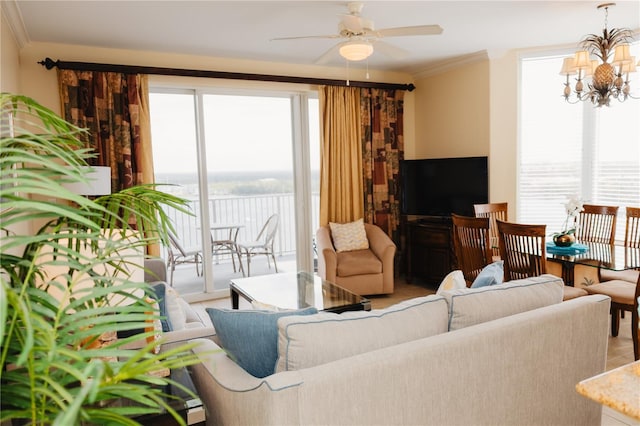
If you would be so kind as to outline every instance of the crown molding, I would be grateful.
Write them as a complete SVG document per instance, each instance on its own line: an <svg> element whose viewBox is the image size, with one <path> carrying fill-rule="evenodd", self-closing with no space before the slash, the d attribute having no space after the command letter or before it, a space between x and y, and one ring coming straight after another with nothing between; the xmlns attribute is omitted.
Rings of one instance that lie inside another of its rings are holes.
<svg viewBox="0 0 640 426"><path fill-rule="evenodd" d="M7 22L19 48L23 48L31 41L26 30L22 16L16 0L2 0L1 3L2 12L5 17Z"/></svg>
<svg viewBox="0 0 640 426"><path fill-rule="evenodd" d="M482 61L489 60L489 56L488 51L484 50L435 63L419 71L411 73L414 78L423 78L443 73L450 70L466 65Z"/></svg>

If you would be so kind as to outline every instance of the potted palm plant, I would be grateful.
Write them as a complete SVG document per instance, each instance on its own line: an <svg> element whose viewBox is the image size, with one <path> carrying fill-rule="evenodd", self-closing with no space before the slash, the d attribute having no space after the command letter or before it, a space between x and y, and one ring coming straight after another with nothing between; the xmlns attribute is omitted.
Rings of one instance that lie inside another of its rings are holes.
<svg viewBox="0 0 640 426"><path fill-rule="evenodd" d="M158 190L152 185L143 185L94 199L83 197L66 189L65 183L86 182L85 170L92 151L84 148L78 137L84 132L29 98L2 92L1 96L0 181L0 285L0 358L2 362L0 373L0 421L12 420L18 424L136 424L135 415L168 410L179 423L183 422L164 399L163 388L171 379L157 376L156 371L191 365L197 362L188 345L156 354L155 330L123 339L104 338L123 330L149 329L149 323L159 319L148 285L134 278L131 271L141 267L138 257L130 257L131 249L136 252L149 243L166 240L171 224L161 208L168 205L186 212L186 201ZM126 350L127 342L147 338L150 343L140 350ZM137 404L124 407L111 403L120 398L134 400Z"/></svg>

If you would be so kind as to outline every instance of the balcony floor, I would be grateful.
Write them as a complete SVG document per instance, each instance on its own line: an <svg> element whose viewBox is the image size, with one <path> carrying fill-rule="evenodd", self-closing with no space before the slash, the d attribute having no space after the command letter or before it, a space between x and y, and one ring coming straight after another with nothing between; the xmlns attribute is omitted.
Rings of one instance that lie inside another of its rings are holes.
<svg viewBox="0 0 640 426"><path fill-rule="evenodd" d="M201 292L204 287L204 277L196 275L196 269L194 264L184 264L176 266L173 279L173 287L182 295ZM222 258L217 262L213 260L213 268L214 286L216 290L228 289L228 284L231 279L244 277L238 269L237 260L236 261L236 272L234 272L232 263L229 258ZM251 261L251 276L263 275L276 273L272 261L270 269L267 260L267 256L254 256ZM280 256L276 255L276 260L278 268L278 272L296 272L296 258L294 254ZM243 264L246 271L246 262L243 257ZM170 271L168 271L167 279L170 280Z"/></svg>

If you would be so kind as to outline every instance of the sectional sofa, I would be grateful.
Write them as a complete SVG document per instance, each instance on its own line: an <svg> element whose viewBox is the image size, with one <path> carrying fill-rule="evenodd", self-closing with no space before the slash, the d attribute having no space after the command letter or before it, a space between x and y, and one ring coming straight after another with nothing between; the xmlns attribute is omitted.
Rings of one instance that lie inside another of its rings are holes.
<svg viewBox="0 0 640 426"><path fill-rule="evenodd" d="M192 376L207 412L207 424L250 425L328 425L332 424L353 425L601 425L601 406L575 393L575 384L605 370L610 300L607 296L586 296L562 303L563 281L554 276L545 275L477 289L461 289L409 300L382 310L337 314L321 313L303 316L286 316L277 320L278 350L275 372L263 378L251 376L237 364L214 341L202 339L196 350L203 362L193 367Z"/></svg>

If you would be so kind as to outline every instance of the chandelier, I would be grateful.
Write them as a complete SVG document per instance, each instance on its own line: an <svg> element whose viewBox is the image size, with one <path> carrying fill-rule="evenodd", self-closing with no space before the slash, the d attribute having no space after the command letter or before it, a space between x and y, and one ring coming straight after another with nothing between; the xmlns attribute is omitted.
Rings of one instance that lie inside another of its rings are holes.
<svg viewBox="0 0 640 426"><path fill-rule="evenodd" d="M576 52L574 56L564 59L560 74L566 76L566 81L564 89L564 97L567 102L572 103L589 100L597 107L609 106L611 98L622 102L629 98L636 98L630 95L631 88L628 75L636 71L635 57L631 56L629 50L629 44L633 39L633 34L631 30L624 28L607 30L608 8L615 5L615 3L606 3L598 6L598 9L605 9L604 29L602 35L590 34L580 42L580 51ZM569 78L573 75L577 75L575 85L572 92ZM614 59L609 63L612 55ZM597 58L592 60L592 55Z"/></svg>

